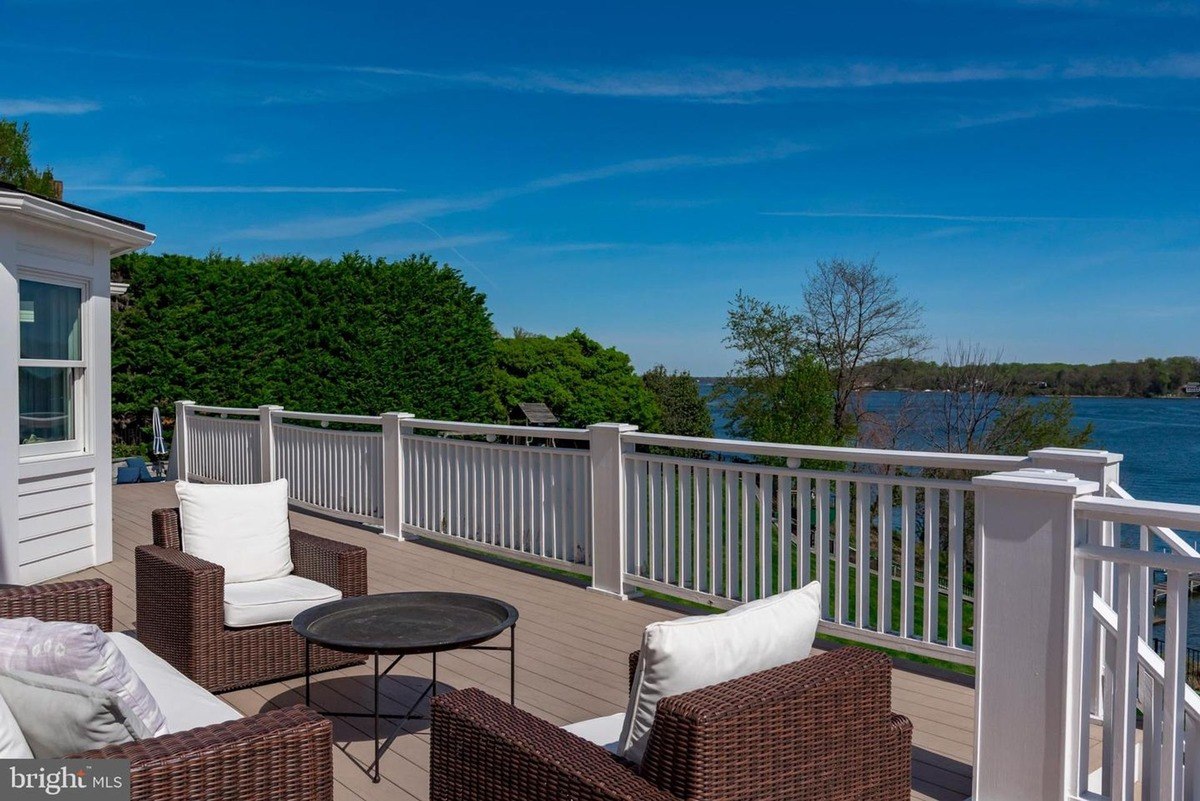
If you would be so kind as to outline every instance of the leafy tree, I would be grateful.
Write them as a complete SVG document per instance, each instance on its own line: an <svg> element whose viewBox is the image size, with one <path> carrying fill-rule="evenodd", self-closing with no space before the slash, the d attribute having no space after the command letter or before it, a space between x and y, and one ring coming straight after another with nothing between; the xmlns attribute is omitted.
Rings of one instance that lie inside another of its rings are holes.
<svg viewBox="0 0 1200 801"><path fill-rule="evenodd" d="M713 437L713 421L708 405L700 394L698 382L687 372L668 372L661 363L642 375L642 380L645 386L656 398L661 414L658 430L662 433L692 437L709 438Z"/></svg>
<svg viewBox="0 0 1200 801"><path fill-rule="evenodd" d="M880 271L873 259L858 263L836 258L817 263L816 270L810 274L804 294L804 313L801 319L804 342L808 349L828 370L834 384L834 426L840 437L849 436L857 426L850 403L854 392L862 385L868 364L881 360L912 356L924 349L926 341L922 332L921 305L900 295L893 277Z"/></svg>
<svg viewBox="0 0 1200 801"><path fill-rule="evenodd" d="M56 193L54 176L49 166L39 171L33 166L30 154L30 140L28 123L22 123L0 118L0 181L14 185L21 189L52 198Z"/></svg>
<svg viewBox="0 0 1200 801"><path fill-rule="evenodd" d="M618 422L635 424L646 430L657 430L661 414L655 397L635 372L628 355L614 348L606 348L577 329L563 336L552 337L521 331L514 337L497 339L495 343L498 408L497 415L503 419L520 420L519 402L545 402L566 427L582 427L599 422Z"/></svg>
<svg viewBox="0 0 1200 801"><path fill-rule="evenodd" d="M350 413L411 412L424 417L487 421L494 415L494 333L484 296L465 282L459 272L420 254L396 262L350 253L335 261L286 256L247 261L214 253L202 259L178 255L133 254L117 261L113 273L130 281L129 307L113 314L113 406L115 422L136 437L147 427L151 407L188 397L200 403L250 407L270 402L299 410Z"/></svg>
<svg viewBox="0 0 1200 801"><path fill-rule="evenodd" d="M733 371L714 388L718 403L735 436L752 440L815 445L835 445L840 441L833 424L834 394L828 370L807 353L798 334L800 317L786 307L760 301L740 292L731 303L726 323L725 345L739 354Z"/></svg>

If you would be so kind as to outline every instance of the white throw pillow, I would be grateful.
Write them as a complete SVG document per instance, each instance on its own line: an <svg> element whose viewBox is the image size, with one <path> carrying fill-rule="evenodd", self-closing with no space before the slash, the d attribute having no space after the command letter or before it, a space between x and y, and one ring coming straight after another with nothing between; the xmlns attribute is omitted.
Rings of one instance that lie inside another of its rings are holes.
<svg viewBox="0 0 1200 801"><path fill-rule="evenodd" d="M646 749L658 702L663 698L710 686L803 659L809 655L820 617L821 586L813 581L805 587L742 605L723 614L687 617L649 625L645 631L618 749L625 758L640 764Z"/></svg>
<svg viewBox="0 0 1200 801"><path fill-rule="evenodd" d="M0 695L0 759L29 759L34 758L32 752L11 710Z"/></svg>
<svg viewBox="0 0 1200 801"><path fill-rule="evenodd" d="M261 484L225 485L177 482L176 491L180 504L182 547L184 552L224 567L226 584L275 578L292 574L288 512L288 485L286 479Z"/></svg>

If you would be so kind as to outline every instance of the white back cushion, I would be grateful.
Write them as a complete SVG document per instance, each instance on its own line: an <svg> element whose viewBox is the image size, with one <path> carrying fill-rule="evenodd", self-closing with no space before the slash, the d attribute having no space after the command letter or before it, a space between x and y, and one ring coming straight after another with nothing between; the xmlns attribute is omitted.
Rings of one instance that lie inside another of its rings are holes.
<svg viewBox="0 0 1200 801"><path fill-rule="evenodd" d="M619 744L620 753L626 758L640 764L645 752L657 705L660 699L720 683L799 660L809 655L820 616L821 587L816 581L802 588L745 604L723 614L687 617L649 625L645 631Z"/></svg>
<svg viewBox="0 0 1200 801"><path fill-rule="evenodd" d="M281 577L292 573L287 501L287 480L282 479L264 484L224 485L177 482L176 490L180 505L182 544L184 552L225 567L225 583L252 581Z"/></svg>
<svg viewBox="0 0 1200 801"><path fill-rule="evenodd" d="M33 759L33 754L13 714L1 695L0 697L0 759Z"/></svg>

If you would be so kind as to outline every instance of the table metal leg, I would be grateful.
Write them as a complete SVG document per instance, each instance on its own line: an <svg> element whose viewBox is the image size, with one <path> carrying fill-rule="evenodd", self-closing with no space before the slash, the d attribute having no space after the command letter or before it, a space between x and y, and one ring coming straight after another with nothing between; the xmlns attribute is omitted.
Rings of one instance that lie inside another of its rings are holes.
<svg viewBox="0 0 1200 801"><path fill-rule="evenodd" d="M432 654L432 697L437 697L437 686L438 682L437 677L437 651Z"/></svg>
<svg viewBox="0 0 1200 801"><path fill-rule="evenodd" d="M305 638L305 705L310 706L311 664L311 641Z"/></svg>
<svg viewBox="0 0 1200 801"><path fill-rule="evenodd" d="M375 784L381 782L380 769L381 754L379 752L379 687L380 683L379 662L379 654L377 651L374 656L374 692L373 711L374 743L375 749L374 772L372 779Z"/></svg>
<svg viewBox="0 0 1200 801"><path fill-rule="evenodd" d="M515 705L515 631L516 627L515 622L510 629L510 704Z"/></svg>

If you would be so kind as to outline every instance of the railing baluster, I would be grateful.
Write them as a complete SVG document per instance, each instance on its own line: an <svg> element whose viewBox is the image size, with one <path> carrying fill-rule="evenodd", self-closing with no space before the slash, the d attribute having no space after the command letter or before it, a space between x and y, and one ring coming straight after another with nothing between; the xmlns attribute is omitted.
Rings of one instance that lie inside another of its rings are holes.
<svg viewBox="0 0 1200 801"><path fill-rule="evenodd" d="M925 642L936 642L938 637L938 603L940 595L939 577L940 571L940 546L939 527L940 507L939 502L940 490L926 486L924 494L925 510L924 604L923 638Z"/></svg>
<svg viewBox="0 0 1200 801"><path fill-rule="evenodd" d="M859 628L870 628L869 582L870 578L870 487L865 481L857 481L854 486L855 496L855 556L856 586L854 620Z"/></svg>
<svg viewBox="0 0 1200 801"><path fill-rule="evenodd" d="M847 480L836 480L836 531L835 535L836 593L836 622L843 624L849 624L849 571L850 561L849 530L850 486Z"/></svg>
<svg viewBox="0 0 1200 801"><path fill-rule="evenodd" d="M754 509L751 488L751 477L744 471L739 471L740 499L740 522L738 539L739 545L740 583L738 596L743 602L755 598L753 590L754 569L751 561L754 549Z"/></svg>
<svg viewBox="0 0 1200 801"><path fill-rule="evenodd" d="M1184 696L1186 685L1186 645L1188 606L1188 573L1170 569L1167 573L1166 604L1164 619L1164 659L1165 665L1162 727L1163 733L1159 772L1158 797L1174 801L1183 797L1183 782Z"/></svg>
<svg viewBox="0 0 1200 801"><path fill-rule="evenodd" d="M902 530L901 535L901 588L900 633L902 637L914 637L916 612L915 589L916 530L916 488L907 484L901 491Z"/></svg>
<svg viewBox="0 0 1200 801"><path fill-rule="evenodd" d="M962 491L955 489L948 492L948 550L947 573L948 592L946 644L957 649L962 646L963 574L963 529L964 497Z"/></svg>
<svg viewBox="0 0 1200 801"><path fill-rule="evenodd" d="M876 631L882 633L890 631L891 622L892 562L892 485L880 483L875 486L878 511L876 534L878 549L876 616Z"/></svg>
<svg viewBox="0 0 1200 801"><path fill-rule="evenodd" d="M802 587L810 582L814 574L812 563L812 543L813 529L812 518L812 480L807 477L800 477L797 483L798 515L797 542L799 546L797 560L797 586Z"/></svg>
<svg viewBox="0 0 1200 801"><path fill-rule="evenodd" d="M816 530L817 576L822 588L821 597L821 615L826 618L830 617L830 551L830 488L828 479L821 478L816 480Z"/></svg>
<svg viewBox="0 0 1200 801"><path fill-rule="evenodd" d="M1127 565L1116 565L1117 602L1119 616L1116 649L1114 692L1111 708L1113 713L1113 738L1112 777L1109 790L1112 801L1133 801L1135 776L1135 748L1138 663L1137 654L1138 643L1137 624L1141 603L1139 603L1140 588L1136 570Z"/></svg>
<svg viewBox="0 0 1200 801"><path fill-rule="evenodd" d="M779 586L781 591L787 591L794 588L793 569L795 546L792 512L793 504L793 476L789 473L779 474L779 513L777 526Z"/></svg>

